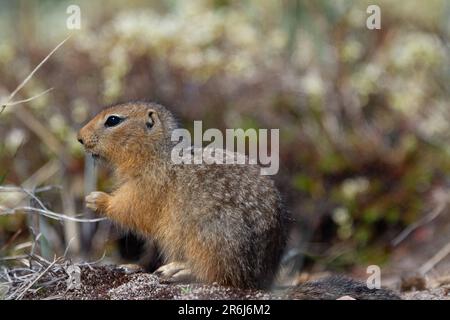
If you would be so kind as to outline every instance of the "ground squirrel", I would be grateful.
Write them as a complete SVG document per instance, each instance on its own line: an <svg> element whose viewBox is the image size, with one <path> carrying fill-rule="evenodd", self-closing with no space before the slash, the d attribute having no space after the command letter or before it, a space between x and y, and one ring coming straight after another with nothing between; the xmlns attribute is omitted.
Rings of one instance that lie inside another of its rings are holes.
<svg viewBox="0 0 450 320"><path fill-rule="evenodd" d="M244 288L261 288L270 284L276 272L286 240L286 215L278 192L271 178L261 175L259 165L175 164L171 162L171 151L174 144L171 140L171 133L177 126L173 116L165 107L154 103L135 102L112 106L102 111L79 131L78 139L84 146L86 151L112 165L118 184L117 189L110 194L102 192L93 192L86 197L87 206L124 226L156 241L170 264L159 270L167 274L189 272L200 281Z"/></svg>
<svg viewBox="0 0 450 320"><path fill-rule="evenodd" d="M286 241L288 217L274 183L268 176L260 175L260 167L256 165L174 164L171 160L171 151L174 145L170 136L177 126L173 116L165 107L154 103L134 102L109 107L102 111L79 131L78 139L92 155L112 165L118 184L117 189L110 194L94 191L86 197L87 207L103 214L122 225L156 241L170 263L159 270L167 276L186 275L192 274L199 281L244 288L263 288L268 286L276 273ZM390 299L398 297L390 291L369 289L362 283L342 277L332 277L291 288L289 297L306 299L334 299L347 295L363 299Z"/></svg>

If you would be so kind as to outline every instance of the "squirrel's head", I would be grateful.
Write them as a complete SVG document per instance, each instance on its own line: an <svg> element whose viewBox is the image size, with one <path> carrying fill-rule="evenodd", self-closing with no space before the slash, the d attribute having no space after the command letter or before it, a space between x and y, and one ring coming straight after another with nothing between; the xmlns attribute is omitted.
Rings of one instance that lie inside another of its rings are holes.
<svg viewBox="0 0 450 320"><path fill-rule="evenodd" d="M140 166L142 161L149 161L156 156L163 157L170 153L171 145L171 133L176 127L176 123L171 113L164 107L155 103L137 102L120 104L109 107L103 110L84 126L78 133L78 141L84 145L86 151L118 168L132 167Z"/></svg>

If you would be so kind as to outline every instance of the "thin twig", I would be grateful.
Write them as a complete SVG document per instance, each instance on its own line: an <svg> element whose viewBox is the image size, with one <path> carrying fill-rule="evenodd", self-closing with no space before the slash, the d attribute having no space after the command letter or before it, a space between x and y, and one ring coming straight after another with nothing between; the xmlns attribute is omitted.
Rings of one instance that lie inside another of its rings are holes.
<svg viewBox="0 0 450 320"><path fill-rule="evenodd" d="M69 251L71 243L72 243L75 238L73 236L69 241L64 252L63 256L65 259Z"/></svg>
<svg viewBox="0 0 450 320"><path fill-rule="evenodd" d="M19 229L18 229L8 241L0 248L0 252L5 251L16 239L22 232L24 230L21 228Z"/></svg>
<svg viewBox="0 0 450 320"><path fill-rule="evenodd" d="M33 228L33 227L28 228L31 230L31 234L33 238L32 245L30 250L30 254L28 259L30 267L31 269L32 265L32 261L31 257L35 254L36 244L37 244L39 240L42 235L42 233L40 233L36 236L35 232Z"/></svg>
<svg viewBox="0 0 450 320"><path fill-rule="evenodd" d="M105 258L106 254L106 250L104 250L104 251L101 258L97 260L90 262L77 263L76 265L81 266L86 266L90 267L91 270L92 268L91 266L99 263Z"/></svg>
<svg viewBox="0 0 450 320"><path fill-rule="evenodd" d="M55 88L50 88L46 90L29 98L24 99L9 103L8 103L3 106L12 106L31 101L40 97L53 90Z"/></svg>
<svg viewBox="0 0 450 320"><path fill-rule="evenodd" d="M16 256L0 257L0 261L4 261L17 260L21 259L28 258L28 255L16 255Z"/></svg>
<svg viewBox="0 0 450 320"><path fill-rule="evenodd" d="M12 281L11 277L10 277L7 269L6 268L6 267L1 268L3 269L3 273L4 273L6 280L7 278L8 283L11 283Z"/></svg>
<svg viewBox="0 0 450 320"><path fill-rule="evenodd" d="M89 223L102 221L106 219L105 217L88 219L74 217L59 213L54 212L49 210L46 210L28 206L21 206L23 207L10 208L0 207L0 210L3 210L3 212L0 212L0 216L5 215L10 215L19 213L23 211L29 211L37 213L52 219L60 221L64 220L76 222L89 222Z"/></svg>
<svg viewBox="0 0 450 320"><path fill-rule="evenodd" d="M44 275L50 270L53 265L57 263L59 259L54 259L54 261L41 273L27 286L25 290L22 291L16 299L17 300L21 300L21 299L26 292Z"/></svg>
<svg viewBox="0 0 450 320"><path fill-rule="evenodd" d="M30 98L15 102L12 101L14 97L26 84L40 68L65 42L71 37L69 36L57 45L29 74L16 88L9 96L6 102L1 106L0 115L6 107L7 106L9 106L25 102L28 102L41 96L46 93L50 91L51 89L45 91L31 98Z"/></svg>
<svg viewBox="0 0 450 320"><path fill-rule="evenodd" d="M435 219L443 212L447 205L447 202L445 202L440 204L433 210L427 215L418 221L414 223L409 226L404 230L391 242L393 246L397 246L399 244L410 234L419 227L429 223Z"/></svg>
<svg viewBox="0 0 450 320"><path fill-rule="evenodd" d="M0 192L31 192L31 191L22 187L12 186L0 186ZM57 185L50 185L48 186L40 187L35 189L34 191L35 193L39 193L49 191L55 189L61 189L61 186Z"/></svg>
<svg viewBox="0 0 450 320"><path fill-rule="evenodd" d="M24 192L39 204L43 210L49 210L46 207L39 198L36 197L34 193L36 192L31 192L25 189L23 189L23 193Z"/></svg>
<svg viewBox="0 0 450 320"><path fill-rule="evenodd" d="M423 275L427 273L432 269L447 256L450 254L450 243L448 243L442 248L430 259L423 265L421 266L419 270L420 274L424 274Z"/></svg>

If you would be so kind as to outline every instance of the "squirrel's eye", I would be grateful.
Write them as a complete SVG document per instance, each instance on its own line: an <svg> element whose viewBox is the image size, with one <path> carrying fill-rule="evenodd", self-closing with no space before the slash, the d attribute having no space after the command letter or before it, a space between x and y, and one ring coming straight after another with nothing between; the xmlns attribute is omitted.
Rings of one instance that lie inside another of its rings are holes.
<svg viewBox="0 0 450 320"><path fill-rule="evenodd" d="M117 125L123 121L123 119L117 116L109 116L106 121L105 124L106 127L112 127Z"/></svg>

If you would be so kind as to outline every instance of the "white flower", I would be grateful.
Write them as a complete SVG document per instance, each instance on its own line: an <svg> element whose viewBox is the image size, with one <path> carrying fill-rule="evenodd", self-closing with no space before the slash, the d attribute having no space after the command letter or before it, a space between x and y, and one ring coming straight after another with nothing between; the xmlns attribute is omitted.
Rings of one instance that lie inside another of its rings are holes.
<svg viewBox="0 0 450 320"><path fill-rule="evenodd" d="M22 143L24 143L27 138L27 136L24 130L19 128L13 128L9 133L6 138L5 141L5 146L8 151L12 154L14 154Z"/></svg>
<svg viewBox="0 0 450 320"><path fill-rule="evenodd" d="M302 80L302 84L303 88L307 94L315 96L321 96L323 95L325 90L324 85L324 83L320 75L317 71L310 71L304 76Z"/></svg>
<svg viewBox="0 0 450 320"><path fill-rule="evenodd" d="M349 199L353 199L357 194L364 193L369 188L370 184L369 180L367 178L363 177L357 177L359 178L347 179L342 183L341 189L345 197Z"/></svg>

